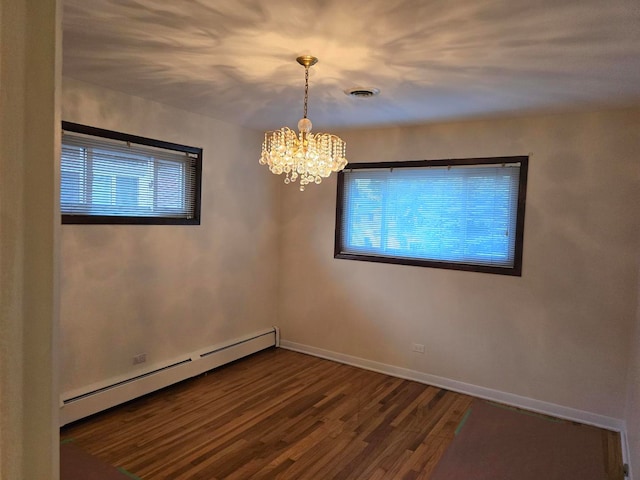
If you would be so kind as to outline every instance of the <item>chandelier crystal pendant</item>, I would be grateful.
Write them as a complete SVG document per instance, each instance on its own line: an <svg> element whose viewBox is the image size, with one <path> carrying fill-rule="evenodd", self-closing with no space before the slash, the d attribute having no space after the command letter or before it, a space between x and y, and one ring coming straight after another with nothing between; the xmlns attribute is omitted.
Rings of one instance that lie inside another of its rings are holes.
<svg viewBox="0 0 640 480"><path fill-rule="evenodd" d="M296 58L297 62L305 68L304 116L298 123L298 134L286 126L276 130L266 132L262 146L262 151L259 163L263 165L268 165L271 172L278 175L285 173L284 183L288 184L300 178L300 191L304 191L307 184L314 183L319 184L333 172L337 172L345 168L347 164L345 142L335 135L324 133L311 133L312 123L307 117L308 91L309 68L319 61L316 57L307 55Z"/></svg>

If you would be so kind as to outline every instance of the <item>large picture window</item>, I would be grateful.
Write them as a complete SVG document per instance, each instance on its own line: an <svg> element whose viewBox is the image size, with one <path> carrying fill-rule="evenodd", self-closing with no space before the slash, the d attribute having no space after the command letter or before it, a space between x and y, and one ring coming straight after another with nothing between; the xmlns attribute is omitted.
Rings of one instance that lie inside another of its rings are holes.
<svg viewBox="0 0 640 480"><path fill-rule="evenodd" d="M338 175L338 186L335 249L335 258L392 263L513 275L521 275L528 156L384 163L351 164Z"/></svg>
<svg viewBox="0 0 640 480"><path fill-rule="evenodd" d="M66 122L62 122L63 135L61 153L61 187L60 200L63 223L178 224L200 224L200 200L202 157L202 149L169 143Z"/></svg>

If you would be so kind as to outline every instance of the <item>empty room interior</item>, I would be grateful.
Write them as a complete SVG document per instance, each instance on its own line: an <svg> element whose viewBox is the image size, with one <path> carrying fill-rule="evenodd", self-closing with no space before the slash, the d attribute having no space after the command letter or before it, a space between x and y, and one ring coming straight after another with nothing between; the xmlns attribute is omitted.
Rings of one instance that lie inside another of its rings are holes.
<svg viewBox="0 0 640 480"><path fill-rule="evenodd" d="M479 413L591 434L606 470L596 472L582 437L567 436L580 464L597 478L640 478L640 6L627 0L449 2L408 0L359 2L266 0L173 2L69 0L17 1L11 11L4 2L1 16L3 101L2 259L3 321L1 470L5 479L58 478L59 454L71 444L132 478L446 479L559 478L564 458L521 464L522 469L550 468L534 476L501 477L499 460L469 444ZM543 451L545 441L519 427L509 450ZM171 195L175 193L194 209L176 221ZM148 150L165 156L144 174L137 167ZM318 138L317 151L300 162L289 148L308 148ZM121 168L108 151L138 149ZM477 430L483 439L504 424L497 420ZM147 213L162 204L158 222ZM8 167L7 155L24 160ZM134 202L124 214L116 208Z"/></svg>

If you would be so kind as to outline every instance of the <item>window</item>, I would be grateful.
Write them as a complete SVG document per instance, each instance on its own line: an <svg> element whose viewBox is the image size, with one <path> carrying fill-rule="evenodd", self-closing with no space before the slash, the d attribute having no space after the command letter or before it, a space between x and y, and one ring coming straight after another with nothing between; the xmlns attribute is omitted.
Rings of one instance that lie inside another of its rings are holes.
<svg viewBox="0 0 640 480"><path fill-rule="evenodd" d="M476 271L521 276L524 218L528 156L476 159L351 164L338 175L338 186L335 249L335 258Z"/></svg>
<svg viewBox="0 0 640 480"><path fill-rule="evenodd" d="M200 224L200 204L202 149L184 146L66 122L62 122L63 133L61 155L61 192L60 196L62 223L129 224Z"/></svg>

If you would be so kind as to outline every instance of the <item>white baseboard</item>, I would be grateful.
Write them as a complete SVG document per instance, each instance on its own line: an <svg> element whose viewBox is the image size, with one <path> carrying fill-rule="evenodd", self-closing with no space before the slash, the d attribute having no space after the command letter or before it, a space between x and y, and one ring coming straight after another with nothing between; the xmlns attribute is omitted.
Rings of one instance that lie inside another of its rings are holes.
<svg viewBox="0 0 640 480"><path fill-rule="evenodd" d="M205 372L262 350L276 345L278 330L274 327L211 346L183 356L138 371L133 375L116 377L78 389L66 392L61 396L60 421L61 426L147 394L181 381L201 374Z"/></svg>
<svg viewBox="0 0 640 480"><path fill-rule="evenodd" d="M434 386L484 399L493 401L536 412L619 432L625 432L625 424L622 420L552 403L463 382L370 360L293 342L281 339L280 344L281 348L311 355L377 372Z"/></svg>

